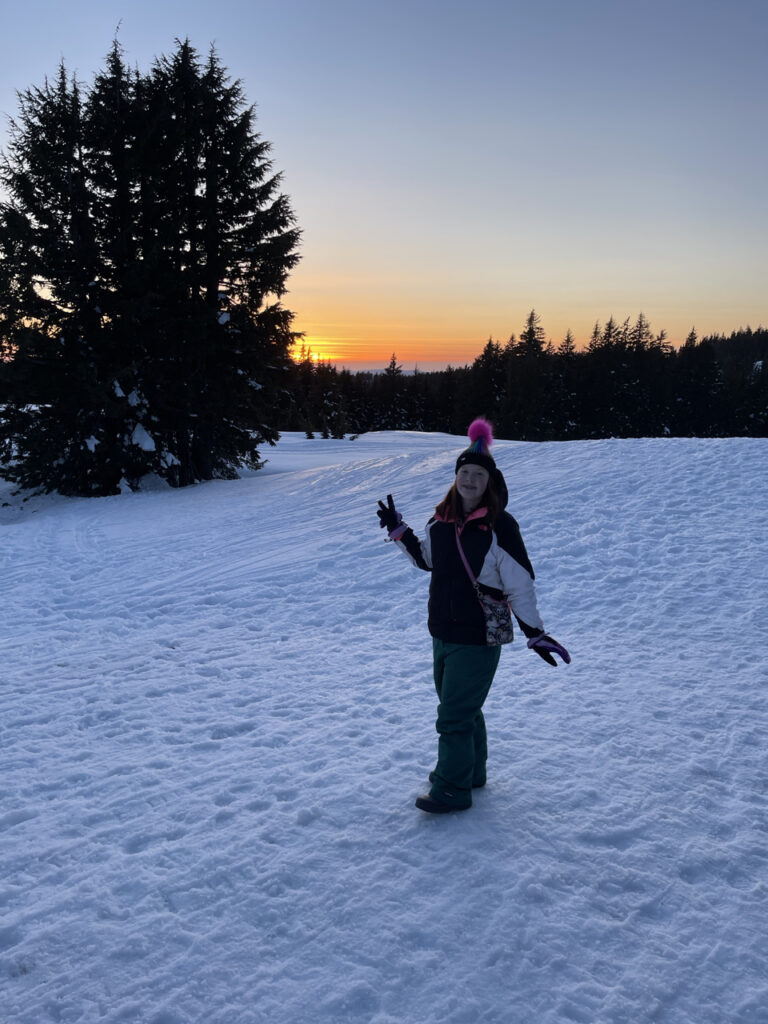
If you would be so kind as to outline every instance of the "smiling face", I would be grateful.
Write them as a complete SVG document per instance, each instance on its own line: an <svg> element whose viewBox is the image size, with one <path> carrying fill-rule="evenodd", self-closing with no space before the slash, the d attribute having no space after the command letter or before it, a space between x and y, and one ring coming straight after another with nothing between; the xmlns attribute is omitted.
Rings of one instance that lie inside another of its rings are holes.
<svg viewBox="0 0 768 1024"><path fill-rule="evenodd" d="M478 507L485 492L489 479L489 472L481 466L473 464L467 464L460 467L456 476L456 488L461 498L465 514L472 512Z"/></svg>

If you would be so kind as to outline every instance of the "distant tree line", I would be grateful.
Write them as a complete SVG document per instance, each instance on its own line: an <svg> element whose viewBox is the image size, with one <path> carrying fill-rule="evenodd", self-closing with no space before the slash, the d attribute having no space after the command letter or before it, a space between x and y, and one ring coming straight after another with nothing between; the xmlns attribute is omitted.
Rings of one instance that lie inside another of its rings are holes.
<svg viewBox="0 0 768 1024"><path fill-rule="evenodd" d="M586 349L577 349L570 330L557 347L548 340L537 313L532 310L519 337L512 335L505 344L490 339L472 364L433 372L404 373L394 354L383 372L353 372L314 360L306 349L291 370L287 402L280 421L280 430L300 430L314 436L336 437L378 430L421 430L463 434L472 418L482 413L493 421L498 437L534 441L647 436L768 436L768 330L749 328L699 339L694 329L678 349L669 344L664 333L655 334L642 313L634 322L609 319L604 325L596 324Z"/></svg>

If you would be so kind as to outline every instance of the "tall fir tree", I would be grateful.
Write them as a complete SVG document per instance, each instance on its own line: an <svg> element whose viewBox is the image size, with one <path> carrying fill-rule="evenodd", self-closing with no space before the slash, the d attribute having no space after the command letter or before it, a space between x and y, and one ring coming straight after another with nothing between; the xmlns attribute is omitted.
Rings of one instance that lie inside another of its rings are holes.
<svg viewBox="0 0 768 1024"><path fill-rule="evenodd" d="M402 365L397 362L397 354L393 353L389 362L383 373L375 375L374 382L374 394L378 410L378 429L387 430L395 430L408 429L408 413L406 399L406 386Z"/></svg>
<svg viewBox="0 0 768 1024"><path fill-rule="evenodd" d="M0 384L8 402L3 430L7 475L23 485L75 494L106 494L152 470L176 485L236 474L239 463L259 464L259 446L277 440L276 411L283 398L294 315L281 304L289 272L297 262L299 234L288 198L280 192L281 178L272 172L269 144L261 139L239 83L231 82L213 49L205 60L185 40L144 75L128 70L116 42L85 100L62 66L55 84L23 93L2 176L10 199L0 208L0 272L5 279L0 300L0 335L12 356L0 365Z"/></svg>
<svg viewBox="0 0 768 1024"><path fill-rule="evenodd" d="M476 357L469 371L468 386L462 397L461 411L468 424L478 413L488 417L498 430L503 430L502 415L506 384L506 361L503 345L490 337L480 355Z"/></svg>
<svg viewBox="0 0 768 1024"><path fill-rule="evenodd" d="M93 408L99 393L98 342L101 315L93 301L92 283L97 270L97 251L91 218L83 142L83 107L80 88L61 64L55 81L20 93L18 117L11 122L11 142L2 164L2 180L12 200L0 206L0 264L4 278L0 292L0 334L11 357L0 364L5 403L2 425L4 458L11 459L5 475L27 485L48 484L67 492L68 471L83 480L95 442Z"/></svg>
<svg viewBox="0 0 768 1024"><path fill-rule="evenodd" d="M519 340L518 349L520 355L530 358L538 358L544 354L547 340L545 331L541 324L541 316L532 309L529 314Z"/></svg>
<svg viewBox="0 0 768 1024"><path fill-rule="evenodd" d="M551 438L553 427L553 397L551 389L552 348L548 341L538 313L532 309L528 316L518 341L511 339L505 351L507 359L507 385L502 417L508 436L528 440L543 440Z"/></svg>

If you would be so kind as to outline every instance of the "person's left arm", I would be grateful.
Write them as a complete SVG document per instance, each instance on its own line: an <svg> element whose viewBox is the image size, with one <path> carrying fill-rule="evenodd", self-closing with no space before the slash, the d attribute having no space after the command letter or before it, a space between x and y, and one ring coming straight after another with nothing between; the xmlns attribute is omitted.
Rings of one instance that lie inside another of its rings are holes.
<svg viewBox="0 0 768 1024"><path fill-rule="evenodd" d="M517 522L506 513L499 520L494 530L493 546L496 566L501 582L501 589L509 599L510 605L526 637L530 638L544 632L544 626L538 609L534 582L535 576Z"/></svg>
<svg viewBox="0 0 768 1024"><path fill-rule="evenodd" d="M509 599L510 605L522 631L528 639L528 646L551 665L557 666L553 654L558 654L565 663L570 663L570 655L564 647L547 634L538 609L534 582L535 576L517 522L507 514L502 517L496 532L497 566L502 583L502 589Z"/></svg>

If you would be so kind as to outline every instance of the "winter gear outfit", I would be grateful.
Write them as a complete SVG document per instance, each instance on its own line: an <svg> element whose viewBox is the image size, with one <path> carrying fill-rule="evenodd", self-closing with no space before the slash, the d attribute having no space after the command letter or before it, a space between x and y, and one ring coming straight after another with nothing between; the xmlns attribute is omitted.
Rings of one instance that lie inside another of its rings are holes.
<svg viewBox="0 0 768 1024"><path fill-rule="evenodd" d="M487 744L483 707L499 662L501 647L486 645L486 618L461 560L455 538L457 523L434 515L427 525L424 538L420 541L407 526L396 542L415 565L431 574L427 624L433 639L434 682L439 701L436 726L438 734L438 759L429 796L455 810L471 807L473 789L485 783ZM500 514L494 530L486 523L486 508L478 508L459 527L462 547L473 573L483 589L497 599L508 598L520 628L527 637L536 638L545 635L535 596L534 574L516 521L506 511Z"/></svg>
<svg viewBox="0 0 768 1024"><path fill-rule="evenodd" d="M457 528L464 554L482 590L499 600L508 599L514 615L532 650L554 665L553 652L570 662L566 649L546 635L536 602L534 575L516 520L504 510L508 497L505 481L490 454L491 430L485 420L476 420L470 427L470 447L458 456L456 471L466 464L480 465L487 470L503 507L494 524L489 524L487 507L478 507L460 522L437 513L428 521L423 539L419 539L401 518L390 495L386 506L379 500L379 522L416 567L431 573L427 626L433 639L434 682L439 701L436 726L439 737L437 766L430 775L430 795L419 797L417 807L430 813L444 813L472 806L472 790L486 784L487 737L482 709L499 662L501 647L487 645L485 616L456 544Z"/></svg>
<svg viewBox="0 0 768 1024"><path fill-rule="evenodd" d="M463 564L456 543L456 528L458 524L462 548L473 574L484 591L499 600L507 595L521 629L527 637L538 637L545 631L537 606L534 585L534 573L516 521L503 511L492 529L486 522L487 510L483 506L470 514L462 525L436 515L427 523L424 538L420 540L407 525L401 523L399 529L405 527L395 540L416 567L432 573L428 610L428 627L431 635L448 643L486 645L485 617Z"/></svg>

